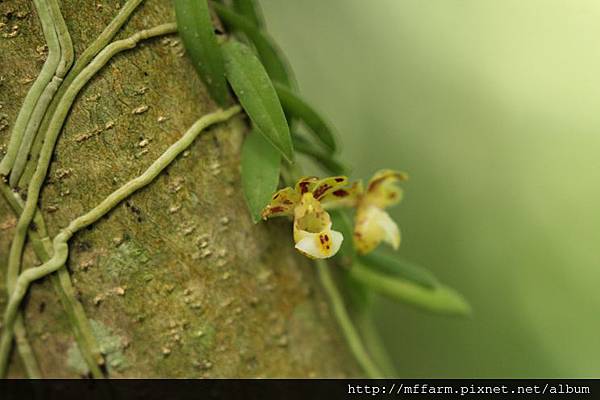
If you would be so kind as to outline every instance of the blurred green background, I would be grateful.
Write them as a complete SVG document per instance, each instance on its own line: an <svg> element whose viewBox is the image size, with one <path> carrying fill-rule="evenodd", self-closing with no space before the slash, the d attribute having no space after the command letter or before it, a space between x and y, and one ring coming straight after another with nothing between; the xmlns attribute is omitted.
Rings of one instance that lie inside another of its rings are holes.
<svg viewBox="0 0 600 400"><path fill-rule="evenodd" d="M461 291L476 309L472 320L429 315L379 298L374 309L377 326L401 377L600 377L600 184L600 3L595 0L428 0L309 0L297 1L261 0L269 30L286 53L298 77L301 92L337 126L344 143L342 158L354 167L354 177L367 177L382 166L410 172L404 202L392 211L403 232L402 255L432 269L441 280Z"/></svg>

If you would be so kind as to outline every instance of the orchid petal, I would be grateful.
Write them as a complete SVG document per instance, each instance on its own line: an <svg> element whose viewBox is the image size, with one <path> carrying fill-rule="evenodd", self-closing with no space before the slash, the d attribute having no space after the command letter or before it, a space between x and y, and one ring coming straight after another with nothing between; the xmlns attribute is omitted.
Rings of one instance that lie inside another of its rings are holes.
<svg viewBox="0 0 600 400"><path fill-rule="evenodd" d="M354 235L354 242L356 250L362 254L368 253L375 249L382 241L389 243L393 248L397 249L400 244L400 232L398 227L388 213L376 206L361 207L357 213Z"/></svg>
<svg viewBox="0 0 600 400"><path fill-rule="evenodd" d="M314 183L314 186L311 191L316 200L320 200L337 189L347 185L348 181L348 178L344 176L335 176L322 179Z"/></svg>
<svg viewBox="0 0 600 400"><path fill-rule="evenodd" d="M312 258L327 258L332 256L339 250L343 237L341 233L331 230L331 219L329 215L323 208L320 202L313 197L312 193L308 192L303 194L301 200L294 213L294 238L296 245L295 247L303 254Z"/></svg>
<svg viewBox="0 0 600 400"><path fill-rule="evenodd" d="M308 177L304 177L299 179L295 186L295 190L299 195L303 195L305 193L310 192L314 189L315 183L319 181L319 177L310 176Z"/></svg>
<svg viewBox="0 0 600 400"><path fill-rule="evenodd" d="M407 180L408 176L405 173L392 170L379 170L369 182L367 188L363 201L370 205L373 205L381 208L385 208L398 203L402 198L402 189L396 185L396 183Z"/></svg>
<svg viewBox="0 0 600 400"><path fill-rule="evenodd" d="M280 216L293 215L295 207L297 206L300 200L300 196L294 189L287 187L276 192L273 196L269 204L266 206L261 215L263 219Z"/></svg>
<svg viewBox="0 0 600 400"><path fill-rule="evenodd" d="M331 257L336 254L339 250L343 241L343 236L340 232L332 230L327 230L319 233L306 233L301 240L296 243L295 248L304 255L308 257L322 259Z"/></svg>
<svg viewBox="0 0 600 400"><path fill-rule="evenodd" d="M341 207L352 207L356 205L363 193L362 181L353 182L353 185L349 187L334 188L321 197L320 201L326 209L331 209Z"/></svg>

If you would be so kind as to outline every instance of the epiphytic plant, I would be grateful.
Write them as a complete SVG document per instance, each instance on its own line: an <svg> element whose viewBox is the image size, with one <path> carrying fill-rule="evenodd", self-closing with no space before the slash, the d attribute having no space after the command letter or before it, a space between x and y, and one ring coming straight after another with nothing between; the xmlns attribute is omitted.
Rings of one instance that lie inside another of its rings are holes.
<svg viewBox="0 0 600 400"><path fill-rule="evenodd" d="M209 88L225 76L252 123L252 129L245 141L242 153L242 179L249 212L255 222L275 216L292 217L295 246L300 253L316 260L318 273L332 303L334 312L350 346L355 355L370 376L381 376L382 372L368 353L348 313L325 258L340 266L350 297L365 299L373 291L430 311L460 315L470 313L470 306L458 293L440 283L425 269L403 260L396 255L376 248L382 240L397 249L400 243L400 230L384 209L401 201L402 191L395 183L406 180L406 174L388 170L379 171L364 188L360 182L348 186L348 180L344 175L321 179L314 177L302 177L293 153L300 152L312 158L328 173L343 174L347 170L336 158L336 136L330 124L305 100L297 93L295 80L288 63L266 32L258 4L253 0L233 0L230 5L219 2L210 2L212 8L230 34L201 34L193 32L216 32L211 26L209 2L204 1L176 0L179 28L188 52L194 61L199 54L208 57L201 61L198 69ZM351 214L341 209L326 211L338 207L351 207L356 209L353 228ZM299 179L295 186L276 191L281 177L289 186ZM299 122L312 134L314 141L300 133ZM214 89L213 97L218 100L223 94ZM225 66L210 69L209 65ZM215 44L221 42L220 50Z"/></svg>
<svg viewBox="0 0 600 400"><path fill-rule="evenodd" d="M226 121L243 110L252 121L252 130L244 142L242 153L242 174L244 190L250 214L256 223L262 218L277 215L278 197L284 192L291 203L282 215L295 216L294 230L298 251L317 259L318 274L332 303L334 313L353 352L370 376L381 376L382 372L373 361L353 324L329 267L322 258L335 256L331 263L339 265L350 296L363 297L373 291L435 311L464 314L470 309L459 295L442 285L425 270L379 251L366 255L382 240L399 245L399 230L382 208L399 201L401 191L391 184L403 176L392 172L383 172L372 180L364 191L359 184L346 187L347 178L339 176L320 180L316 178L302 178L295 189L277 191L281 177L290 185L300 176L294 153L300 152L312 158L330 173L341 174L347 169L334 157L337 148L334 130L297 92L293 75L281 53L265 33L260 13L253 0L234 0L231 6L199 0L175 0L177 23L167 23L138 32L126 39L110 42L142 0L128 0L113 20L76 61L70 36L56 0L34 0L49 50L44 67L26 97L12 131L6 154L0 163L0 191L18 218L16 232L11 245L6 275L9 302L4 312L0 345L0 377L6 374L13 338L17 336L17 348L30 378L40 377L39 367L29 345L20 310L21 303L33 281L50 275L65 310L79 349L91 375L96 378L103 378L103 357L81 304L77 299L68 270L64 266L69 254L69 241L76 232L96 222L126 198L152 181L209 126ZM38 208L39 198L61 130L77 95L90 79L118 53L134 48L142 40L179 31L188 54L213 98L222 108L201 118L141 174L111 193L95 207L72 221L53 238L49 237L44 219ZM22 270L22 256L27 236L43 265ZM331 205L356 207L356 227L350 227L351 215L343 210L325 211ZM211 9L216 13L230 34L226 35L212 26ZM313 135L313 141L299 133L299 121ZM235 105L227 86L228 82L242 106ZM21 197L17 188L27 188L27 199ZM341 237L354 237L355 246Z"/></svg>

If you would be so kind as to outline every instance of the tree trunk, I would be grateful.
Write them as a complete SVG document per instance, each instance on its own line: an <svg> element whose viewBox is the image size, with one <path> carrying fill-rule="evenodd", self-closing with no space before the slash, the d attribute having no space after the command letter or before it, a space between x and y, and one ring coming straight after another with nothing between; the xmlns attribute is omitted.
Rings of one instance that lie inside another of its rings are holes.
<svg viewBox="0 0 600 400"><path fill-rule="evenodd" d="M241 116L201 134L192 146L145 189L139 191L90 228L75 235L70 244L69 272L106 360L106 369L109 377L305 377L318 376L341 377L360 373L342 338L316 277L313 264L294 252L290 223L273 221L252 224L240 190L239 153L247 123ZM173 35L148 41L115 57L80 93L62 131L39 205L52 237L71 220L92 208L111 192L140 173L201 116L216 108L185 55L179 39ZM35 9L30 1L0 1L2 24L0 42L0 143L5 147L22 101L42 66L44 38ZM44 377L85 377L86 369L59 299L47 278L34 284L25 304L25 323L34 352ZM67 0L60 5L78 56L117 14L120 1L86 2ZM170 1L148 1L138 8L117 38L124 38L139 30L175 20ZM0 261L4 286L4 272L16 220L9 206L0 199ZM16 350L12 352L10 376L23 376L23 368ZM26 268L40 264L28 246L23 263ZM3 285L1 309L6 305Z"/></svg>

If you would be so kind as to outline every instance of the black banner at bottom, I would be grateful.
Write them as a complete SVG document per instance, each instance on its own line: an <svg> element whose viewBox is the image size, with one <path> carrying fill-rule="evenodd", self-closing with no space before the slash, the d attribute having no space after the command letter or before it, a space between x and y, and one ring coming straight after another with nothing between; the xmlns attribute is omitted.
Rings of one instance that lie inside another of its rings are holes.
<svg viewBox="0 0 600 400"><path fill-rule="evenodd" d="M131 379L98 381L86 380L0 380L0 400L42 399L79 400L112 399L141 399L145 400L190 399L323 399L350 399L357 398L388 399L435 398L439 399L482 398L497 399L506 398L514 399L543 398L600 398L600 379L580 380L554 380L532 379L514 380L494 379L490 380L478 379L459 379L455 380L425 379L414 380L398 379L367 380L363 379L314 379L310 380L280 379L264 379L150 380Z"/></svg>

